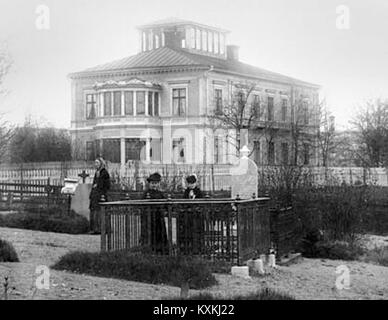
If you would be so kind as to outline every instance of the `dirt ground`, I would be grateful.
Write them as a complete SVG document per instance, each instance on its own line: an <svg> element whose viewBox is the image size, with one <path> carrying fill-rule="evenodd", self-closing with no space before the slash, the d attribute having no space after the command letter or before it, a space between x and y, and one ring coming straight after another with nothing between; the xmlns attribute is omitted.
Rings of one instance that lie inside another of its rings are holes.
<svg viewBox="0 0 388 320"><path fill-rule="evenodd" d="M35 283L38 275L35 268L42 265L49 267L57 261L65 253L76 250L93 251L98 251L100 243L99 236L91 235L73 235L6 228L0 228L0 238L11 242L15 248L21 261L17 263L0 263L0 281L3 282L4 276L9 276L8 299L157 299L165 299L180 295L180 288L164 285L153 285L144 283L90 276L54 270L50 270L50 289L36 289ZM388 299L388 267L380 266L357 261L351 261L312 259L304 259L298 263L288 266L279 266L263 276L244 279L227 274L215 274L219 284L205 291L225 297L252 292L260 288L268 287L284 293L288 293L298 299ZM350 271L350 289L336 290L336 280L338 276L336 269L340 264L348 267ZM366 244L370 247L388 245L388 238L373 236L367 239ZM0 297L4 296L1 285ZM191 290L191 294L197 291Z"/></svg>

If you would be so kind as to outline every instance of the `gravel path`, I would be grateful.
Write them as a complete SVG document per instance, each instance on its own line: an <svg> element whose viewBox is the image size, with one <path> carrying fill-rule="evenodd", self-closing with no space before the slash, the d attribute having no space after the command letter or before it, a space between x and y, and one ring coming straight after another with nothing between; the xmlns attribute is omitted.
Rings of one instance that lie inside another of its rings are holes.
<svg viewBox="0 0 388 320"><path fill-rule="evenodd" d="M35 290L35 281L38 276L35 272L37 266L44 265L48 267L56 262L65 253L76 250L93 251L99 251L99 236L89 235L73 235L53 233L16 229L0 228L0 238L12 242L19 256L21 263L0 263L0 279L2 283L4 276L9 275L9 285L14 288L9 291L9 299L163 299L179 296L180 288L162 285L152 285L144 283L89 276L54 270L50 270L50 289ZM252 292L259 288L268 287L284 293L288 293L299 299L388 299L388 267L379 266L357 261L350 261L311 259L304 259L300 262L287 267L280 267L271 270L264 276L247 279L238 278L225 274L215 274L219 284L207 290L215 294L226 297L236 294L243 294ZM346 265L350 271L350 289L337 290L335 284L337 275L336 268L341 265ZM388 245L386 239L372 237L380 245Z"/></svg>

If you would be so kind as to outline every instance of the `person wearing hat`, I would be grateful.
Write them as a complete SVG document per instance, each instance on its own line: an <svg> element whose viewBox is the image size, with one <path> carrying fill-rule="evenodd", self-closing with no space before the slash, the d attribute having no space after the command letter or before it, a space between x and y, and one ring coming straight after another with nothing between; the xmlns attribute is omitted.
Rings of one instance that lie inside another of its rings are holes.
<svg viewBox="0 0 388 320"><path fill-rule="evenodd" d="M164 218L159 206L151 206L156 209L151 211L151 216L149 221L148 219L148 215L142 213L141 220L141 237L143 245L150 245L151 249L156 252L161 253L168 254L168 243L167 232L165 223ZM165 199L164 194L160 191L160 187L161 175L157 172L150 175L147 179L148 185L148 189L143 195L143 199ZM151 239L148 239L148 232L149 228L151 231Z"/></svg>
<svg viewBox="0 0 388 320"><path fill-rule="evenodd" d="M90 225L91 233L100 233L100 207L99 203L103 201L107 201L107 193L110 187L110 177L108 172L106 169L106 163L102 157L98 157L95 161L95 166L96 170L94 175L92 187L89 197L90 221Z"/></svg>
<svg viewBox="0 0 388 320"><path fill-rule="evenodd" d="M203 241L204 237L204 221L203 217L201 213L197 214L193 211L188 211L190 212L185 212L183 216L178 220L178 237L179 249L181 253L186 254L200 254L204 244ZM193 174L186 177L187 187L184 192L184 198L193 200L203 198L202 192L197 185L197 176Z"/></svg>
<svg viewBox="0 0 388 320"><path fill-rule="evenodd" d="M197 176L194 174L193 174L186 177L187 187L184 192L184 198L189 199L194 199L203 198L203 195L200 189L197 185Z"/></svg>
<svg viewBox="0 0 388 320"><path fill-rule="evenodd" d="M160 191L160 187L161 175L157 172L156 172L152 174L147 178L148 185L148 189L143 195L143 199L163 199L164 197L163 193Z"/></svg>

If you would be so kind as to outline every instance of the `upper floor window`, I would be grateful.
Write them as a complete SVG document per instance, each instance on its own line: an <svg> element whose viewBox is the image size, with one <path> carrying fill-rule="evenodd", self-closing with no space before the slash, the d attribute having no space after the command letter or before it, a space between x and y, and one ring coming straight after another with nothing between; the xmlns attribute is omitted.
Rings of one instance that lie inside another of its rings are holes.
<svg viewBox="0 0 388 320"><path fill-rule="evenodd" d="M113 114L116 115L121 115L121 92L119 91L115 91L113 94Z"/></svg>
<svg viewBox="0 0 388 320"><path fill-rule="evenodd" d="M173 103L173 115L182 116L184 116L186 112L186 88L175 88L177 89L173 89L172 97Z"/></svg>
<svg viewBox="0 0 388 320"><path fill-rule="evenodd" d="M283 99L282 102L282 121L286 121L287 111L288 104L288 100L287 99Z"/></svg>
<svg viewBox="0 0 388 320"><path fill-rule="evenodd" d="M274 98L272 97L268 97L268 112L267 117L268 115L268 121L273 121L274 119Z"/></svg>
<svg viewBox="0 0 388 320"><path fill-rule="evenodd" d="M159 36L157 35L155 35L155 49L158 49L160 45L159 40Z"/></svg>
<svg viewBox="0 0 388 320"><path fill-rule="evenodd" d="M156 92L154 94L154 111L153 115L156 116L160 115L159 114L159 94L160 93Z"/></svg>
<svg viewBox="0 0 388 320"><path fill-rule="evenodd" d="M145 115L145 92L143 91L138 91L136 94L136 111L137 115Z"/></svg>
<svg viewBox="0 0 388 320"><path fill-rule="evenodd" d="M223 105L222 96L222 89L215 89L215 108L217 112L222 112L222 103Z"/></svg>
<svg viewBox="0 0 388 320"><path fill-rule="evenodd" d="M201 30L197 29L196 30L196 49L201 50Z"/></svg>
<svg viewBox="0 0 388 320"><path fill-rule="evenodd" d="M104 116L110 116L112 115L111 110L111 105L112 101L111 96L111 92L104 92L103 98L104 102Z"/></svg>
<svg viewBox="0 0 388 320"><path fill-rule="evenodd" d="M125 91L124 94L124 114L127 115L132 115L134 114L133 107L133 91Z"/></svg>
<svg viewBox="0 0 388 320"><path fill-rule="evenodd" d="M148 115L152 115L153 111L153 92L148 92Z"/></svg>
<svg viewBox="0 0 388 320"><path fill-rule="evenodd" d="M303 108L302 106L303 112L303 123L306 125L310 124L309 123L308 107L308 103L307 101L303 101Z"/></svg>
<svg viewBox="0 0 388 320"><path fill-rule="evenodd" d="M260 117L260 96L258 95L254 95L253 102L253 114L255 117L255 118L259 119Z"/></svg>
<svg viewBox="0 0 388 320"><path fill-rule="evenodd" d="M88 119L92 119L96 118L97 114L97 95L95 94L87 94L86 97L86 118Z"/></svg>

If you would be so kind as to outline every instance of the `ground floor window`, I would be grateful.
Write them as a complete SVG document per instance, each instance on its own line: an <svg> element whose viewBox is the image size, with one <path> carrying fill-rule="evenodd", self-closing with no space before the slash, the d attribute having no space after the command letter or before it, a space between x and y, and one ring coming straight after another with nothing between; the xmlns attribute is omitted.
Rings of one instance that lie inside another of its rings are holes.
<svg viewBox="0 0 388 320"><path fill-rule="evenodd" d="M289 160L289 148L288 143L284 143L286 142L282 143L282 163L285 165L287 165Z"/></svg>
<svg viewBox="0 0 388 320"><path fill-rule="evenodd" d="M273 142L269 142L268 145L268 165L274 165L275 163L275 146Z"/></svg>
<svg viewBox="0 0 388 320"><path fill-rule="evenodd" d="M174 162L179 162L184 163L185 161L185 142L184 138L179 138L181 139L174 139L172 149L173 147L173 158Z"/></svg>
<svg viewBox="0 0 388 320"><path fill-rule="evenodd" d="M120 139L103 139L102 148L102 155L104 159L114 163L120 163Z"/></svg>
<svg viewBox="0 0 388 320"><path fill-rule="evenodd" d="M254 141L254 160L257 165L261 164L260 163L260 141Z"/></svg>
<svg viewBox="0 0 388 320"><path fill-rule="evenodd" d="M96 154L95 141L87 141L86 144L86 161L94 161L96 158Z"/></svg>
<svg viewBox="0 0 388 320"><path fill-rule="evenodd" d="M145 141L138 138L128 138L130 139L125 139L125 163L129 160L133 161L137 161L141 160L145 158L144 155L142 158L142 154L146 155L145 154L145 146L146 142Z"/></svg>

